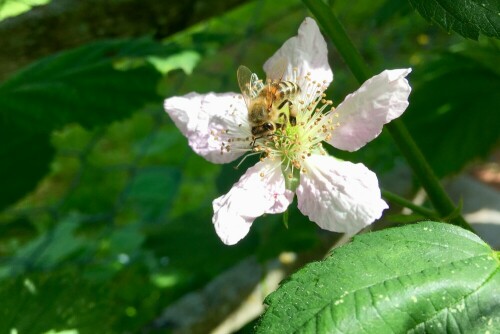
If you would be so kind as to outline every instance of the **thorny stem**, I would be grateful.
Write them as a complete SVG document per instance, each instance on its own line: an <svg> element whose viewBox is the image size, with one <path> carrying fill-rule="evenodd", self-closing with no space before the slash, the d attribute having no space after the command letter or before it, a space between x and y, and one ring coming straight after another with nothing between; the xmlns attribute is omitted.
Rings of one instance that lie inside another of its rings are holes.
<svg viewBox="0 0 500 334"><path fill-rule="evenodd" d="M388 130L425 190L432 204L441 217L448 217L448 222L473 232L473 229L457 211L456 206L443 188L434 172L408 131L402 120L397 119L386 125ZM320 0L303 0L303 2L314 15L326 33L334 43L338 51L360 84L370 78L373 74L348 36L340 22L330 7Z"/></svg>

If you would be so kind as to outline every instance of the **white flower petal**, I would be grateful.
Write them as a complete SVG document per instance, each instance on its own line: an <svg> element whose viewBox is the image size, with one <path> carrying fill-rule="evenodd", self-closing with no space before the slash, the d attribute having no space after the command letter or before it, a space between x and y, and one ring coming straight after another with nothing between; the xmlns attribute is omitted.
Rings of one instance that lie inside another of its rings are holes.
<svg viewBox="0 0 500 334"><path fill-rule="evenodd" d="M411 69L399 69L395 70L386 70L368 80L355 92L347 96L343 102L337 107L335 113L330 114L334 121L340 124L333 132L329 143L333 146L340 149L350 151L355 151L362 147L367 143L375 138L381 133L383 125L398 117L404 112L408 105L408 97L412 89L405 78L411 71Z"/></svg>
<svg viewBox="0 0 500 334"><path fill-rule="evenodd" d="M228 150L226 139L230 137L246 138L251 135L247 115L247 109L241 95L233 93L229 93L217 94L213 93L205 94L192 93L179 97L172 97L165 100L164 105L165 110L169 115L177 126L188 140L189 144L194 151L205 158L209 161L215 163L226 163L234 160L241 156L246 151L240 150L235 146ZM239 145L248 149L250 141L234 141L230 146ZM227 135L226 130L229 131L230 136ZM224 141L224 147L221 146Z"/></svg>
<svg viewBox="0 0 500 334"><path fill-rule="evenodd" d="M285 188L285 181L279 163L269 161L259 162L249 169L231 189L228 193L214 200L213 205L214 212L213 221L217 234L224 243L228 245L236 244L240 240L248 233L251 225L256 218L266 213L279 213L284 212L293 199L293 192Z"/></svg>
<svg viewBox="0 0 500 334"><path fill-rule="evenodd" d="M327 47L325 40L321 34L316 22L311 18L306 18L299 28L298 35L287 40L283 45L264 65L264 70L268 76L268 79L281 79L279 78L273 78L271 74L273 73L277 63L284 57L288 60L288 66L282 80L292 80L296 74L299 78L303 78L309 73L312 80L322 83L324 80L327 87L333 79L333 74L328 62Z"/></svg>
<svg viewBox="0 0 500 334"><path fill-rule="evenodd" d="M352 235L382 216L382 211L389 206L382 200L376 175L363 165L338 160L330 156L313 155L305 159L306 173L301 174L300 183L297 189L298 208L314 222L324 229L337 232L341 232Z"/></svg>

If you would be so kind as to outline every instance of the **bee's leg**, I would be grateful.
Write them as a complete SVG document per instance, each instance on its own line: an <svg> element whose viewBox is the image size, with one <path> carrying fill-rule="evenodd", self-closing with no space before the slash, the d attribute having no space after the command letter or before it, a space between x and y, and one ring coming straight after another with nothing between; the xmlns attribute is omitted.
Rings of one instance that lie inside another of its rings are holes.
<svg viewBox="0 0 500 334"><path fill-rule="evenodd" d="M294 126L296 125L296 119L297 111L295 107L290 100L285 100L278 106L278 110L282 109L287 103L289 106L289 112L290 118L289 120L291 125ZM283 113L282 113L283 115L285 114ZM286 117L285 120L287 120Z"/></svg>
<svg viewBox="0 0 500 334"><path fill-rule="evenodd" d="M288 100L285 100L279 104L277 109L280 110L288 103L290 104L292 103Z"/></svg>
<svg viewBox="0 0 500 334"><path fill-rule="evenodd" d="M283 122L282 124L280 123L276 123L277 128L281 129L285 129L286 125L288 121L288 118L286 113L283 112L279 114L279 118L283 118Z"/></svg>
<svg viewBox="0 0 500 334"><path fill-rule="evenodd" d="M256 141L259 139L265 137L261 135L260 136L252 135L251 139L252 139L250 143L250 146L253 150L256 146Z"/></svg>
<svg viewBox="0 0 500 334"><path fill-rule="evenodd" d="M289 108L289 112L290 122L291 126L295 126L296 125L296 121L297 111L296 107L290 102Z"/></svg>

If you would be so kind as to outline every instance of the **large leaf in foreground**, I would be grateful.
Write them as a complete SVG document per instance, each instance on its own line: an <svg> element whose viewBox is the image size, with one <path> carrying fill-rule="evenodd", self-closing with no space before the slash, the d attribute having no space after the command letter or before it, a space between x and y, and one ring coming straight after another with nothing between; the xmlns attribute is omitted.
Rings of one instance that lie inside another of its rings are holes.
<svg viewBox="0 0 500 334"><path fill-rule="evenodd" d="M426 19L430 21L434 21L448 31L453 30L464 37L473 39L477 39L480 33L492 37L500 38L500 2L497 0L410 0L411 5Z"/></svg>
<svg viewBox="0 0 500 334"><path fill-rule="evenodd" d="M269 306L257 327L257 333L480 333L493 332L500 327L500 269L497 255L475 235L463 229L443 223L427 222L418 224L371 233L355 237L352 243L337 249L324 261L310 264L294 275L265 300Z"/></svg>

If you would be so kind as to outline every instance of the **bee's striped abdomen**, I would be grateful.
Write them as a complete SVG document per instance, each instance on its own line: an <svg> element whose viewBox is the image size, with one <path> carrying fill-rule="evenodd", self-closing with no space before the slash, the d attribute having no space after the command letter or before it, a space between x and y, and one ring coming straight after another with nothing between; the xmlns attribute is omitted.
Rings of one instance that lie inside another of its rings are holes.
<svg viewBox="0 0 500 334"><path fill-rule="evenodd" d="M300 88L297 84L290 81L281 81L276 84L277 93L276 91L276 98L281 101L282 100L292 97L298 93L300 92Z"/></svg>

